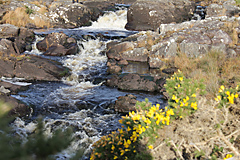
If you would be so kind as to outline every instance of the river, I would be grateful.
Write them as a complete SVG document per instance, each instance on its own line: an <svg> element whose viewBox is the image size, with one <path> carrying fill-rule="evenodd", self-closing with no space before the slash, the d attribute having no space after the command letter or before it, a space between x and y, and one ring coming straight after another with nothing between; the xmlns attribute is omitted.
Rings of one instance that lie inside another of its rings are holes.
<svg viewBox="0 0 240 160"><path fill-rule="evenodd" d="M42 55L36 48L36 42L33 46L33 50L26 54L34 54L59 61L65 66L71 69L71 75L62 79L62 82L41 82L30 84L27 91L20 92L13 96L33 107L33 113L27 118L17 118L12 124L16 133L24 139L36 128L36 118L42 116L45 123L45 129L46 135L51 135L52 131L59 128L64 129L70 126L74 128L74 136L76 139L69 148L55 155L56 159L67 159L74 155L79 148L84 148L85 152L85 159L88 159L88 156L91 151L91 145L102 136L107 134L120 128L119 120L121 115L113 111L109 106L120 96L124 96L129 93L137 96L137 100L142 101L147 98L153 103L158 103L163 104L162 95L137 92L128 92L120 91L115 88L111 88L104 85L104 81L107 76L106 67L107 58L104 52L107 43L111 41L117 41L122 38L126 37L137 32L124 30L124 27L127 22L127 11L126 7L119 4L120 10L113 12L107 12L89 27L84 27L72 29L57 29L45 31L41 31L36 32L37 41L43 39L43 35L53 32L59 32L61 31L70 36L74 36L78 39L78 43L80 50L78 54L64 57L51 57ZM147 72L148 66L136 64L123 70L123 72L130 73Z"/></svg>

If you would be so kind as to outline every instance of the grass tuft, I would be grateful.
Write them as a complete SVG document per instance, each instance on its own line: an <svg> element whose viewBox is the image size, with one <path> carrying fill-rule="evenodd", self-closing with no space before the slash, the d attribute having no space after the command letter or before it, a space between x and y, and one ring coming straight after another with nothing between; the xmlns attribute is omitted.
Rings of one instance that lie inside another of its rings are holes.
<svg viewBox="0 0 240 160"><path fill-rule="evenodd" d="M218 91L219 86L221 85L225 85L230 87L235 86L240 82L240 57L238 56L234 57L230 57L220 52L210 52L205 55L201 57L195 58L188 57L186 54L180 53L179 55L172 58L168 60L168 65L172 67L176 67L180 69L184 74L187 77L192 78L196 80L200 80L203 79L206 85L206 89L207 93L209 96L209 98L213 98L213 97Z"/></svg>
<svg viewBox="0 0 240 160"><path fill-rule="evenodd" d="M20 27L24 27L29 24L33 24L37 27L47 27L47 28L51 27L50 22L40 17L36 16L32 19L30 18L30 14L34 13L33 12L32 10L20 7L13 11L10 11L4 15L4 17L2 19L2 23L6 23L14 25ZM26 11L27 9L27 13Z"/></svg>

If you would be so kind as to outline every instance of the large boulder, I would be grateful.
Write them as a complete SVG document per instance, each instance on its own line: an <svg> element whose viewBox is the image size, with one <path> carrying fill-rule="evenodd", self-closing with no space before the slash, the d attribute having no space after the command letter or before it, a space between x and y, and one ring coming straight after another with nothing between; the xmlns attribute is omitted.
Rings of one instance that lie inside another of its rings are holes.
<svg viewBox="0 0 240 160"><path fill-rule="evenodd" d="M125 90L142 91L146 91L151 92L158 91L160 90L157 84L153 80L153 78L149 77L142 77L138 74L131 73L129 74L117 76L113 76L109 79L107 80L106 84L109 86L114 87L118 87L118 89Z"/></svg>
<svg viewBox="0 0 240 160"><path fill-rule="evenodd" d="M53 2L49 8L50 11L49 14L54 24L55 22L55 27L66 28L72 28L91 25L91 22L97 20L99 16L103 15L105 10L113 10L114 6L114 3L105 1L85 1L87 2L75 3L57 2Z"/></svg>
<svg viewBox="0 0 240 160"><path fill-rule="evenodd" d="M13 37L17 37L19 33L19 27L9 24L1 24L0 27L0 38L6 38Z"/></svg>
<svg viewBox="0 0 240 160"><path fill-rule="evenodd" d="M72 54L76 54L78 51L78 47L76 39L72 38L73 37L69 37L65 34L63 33L59 33L55 32L57 33L52 33L46 36L43 40L38 42L37 45L38 50L44 52L45 55L56 56L62 56Z"/></svg>
<svg viewBox="0 0 240 160"><path fill-rule="evenodd" d="M194 11L195 7L195 3L187 0L172 0L168 1L164 0L152 1L144 0L146 1L137 1L130 6L128 10L127 18L128 22L125 27L126 29L131 30L156 30L159 26L161 24L170 23L174 22L178 23L191 19L192 15L193 10Z"/></svg>
<svg viewBox="0 0 240 160"><path fill-rule="evenodd" d="M25 56L23 55L24 56L10 57L10 59L0 59L0 78L1 76L8 77L14 77L25 78L25 80L32 81L36 80L49 81L60 81L62 77L67 75L68 73L68 69L64 67L60 64L54 61L50 60L40 57L32 55Z"/></svg>

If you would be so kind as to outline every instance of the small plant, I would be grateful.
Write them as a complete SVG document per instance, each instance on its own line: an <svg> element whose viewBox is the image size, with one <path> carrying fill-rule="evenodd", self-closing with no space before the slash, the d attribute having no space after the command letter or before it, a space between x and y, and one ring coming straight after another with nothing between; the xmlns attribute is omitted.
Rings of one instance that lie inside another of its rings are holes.
<svg viewBox="0 0 240 160"><path fill-rule="evenodd" d="M223 151L223 147L218 147L220 146L215 145L213 149L211 155L210 153L211 159L212 160L217 160L218 157L220 157L220 155Z"/></svg>
<svg viewBox="0 0 240 160"><path fill-rule="evenodd" d="M197 150L193 153L195 153L195 158L199 158L205 155L204 151L200 150L200 151Z"/></svg>
<svg viewBox="0 0 240 160"><path fill-rule="evenodd" d="M8 116L8 112L12 109L9 105L0 102L0 150L1 154L0 155L0 159L6 159L10 160L17 159L21 160L26 159L40 159L53 159L53 155L67 148L73 140L72 136L72 130L69 128L63 131L59 129L53 132L51 136L45 136L44 123L42 119L38 119L38 124L35 132L30 135L25 142L13 131L9 124L14 118Z"/></svg>
<svg viewBox="0 0 240 160"><path fill-rule="evenodd" d="M173 75L169 80L168 78L165 85L166 91L167 91L169 95L168 106L169 109L172 109L175 114L174 117L177 118L182 118L186 116L188 116L196 111L198 106L196 97L198 94L203 95L205 90L205 86L202 81L200 82L191 80L186 78L181 71L179 71Z"/></svg>
<svg viewBox="0 0 240 160"><path fill-rule="evenodd" d="M215 102L216 100L219 104L218 107L220 107L220 108L227 105L232 104L234 104L235 99L238 98L239 94L238 96L238 92L240 91L239 85L238 84L236 88L226 88L222 85L223 86L220 86L218 95L217 96L215 99Z"/></svg>
<svg viewBox="0 0 240 160"><path fill-rule="evenodd" d="M35 11L27 6L25 6L25 12L29 15L30 15Z"/></svg>

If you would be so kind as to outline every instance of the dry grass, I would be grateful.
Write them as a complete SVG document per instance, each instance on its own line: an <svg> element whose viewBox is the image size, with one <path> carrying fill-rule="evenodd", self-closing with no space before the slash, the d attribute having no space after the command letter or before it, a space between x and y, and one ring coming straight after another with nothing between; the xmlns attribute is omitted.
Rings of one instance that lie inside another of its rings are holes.
<svg viewBox="0 0 240 160"><path fill-rule="evenodd" d="M20 7L13 11L10 11L4 15L3 19L2 17L2 22L5 23L11 24L20 27L24 27L28 24L33 24L37 27L47 27L49 28L51 26L49 21L45 20L44 20L40 17L36 17L36 15L34 19L31 19L27 13L25 11L26 9L21 7L20 9Z"/></svg>
<svg viewBox="0 0 240 160"><path fill-rule="evenodd" d="M240 58L239 56L235 57L229 57L226 55L219 52L210 52L202 57L197 58L193 58L189 57L185 54L180 54L168 60L168 66L175 67L179 68L187 77L198 80L204 79L206 86L206 90L209 98L213 98L212 96L216 95L217 92L220 85L223 85L231 87L237 86L235 85L240 82Z"/></svg>
<svg viewBox="0 0 240 160"><path fill-rule="evenodd" d="M198 111L189 117L185 117L184 119L173 121L171 125L164 128L159 133L159 138L152 151L154 159L179 159L183 160L188 159L197 159L196 156L201 159L212 159L214 155L220 159L222 159L229 153L234 153L235 157L236 158L240 156L239 152L240 148L238 141L240 135L240 131L239 127L240 123L239 118L239 114L234 114L232 110L230 113L229 108L224 107L220 109L216 107L216 102L212 101L210 103L207 99L203 98L199 101L199 107ZM223 147L223 151L213 151L216 146L220 148ZM239 109L239 103L232 105Z"/></svg>

